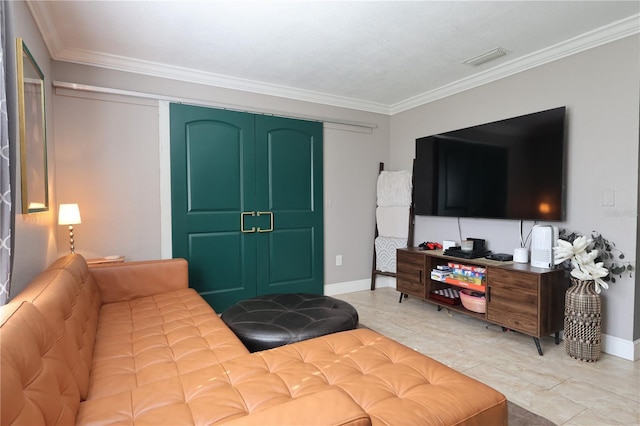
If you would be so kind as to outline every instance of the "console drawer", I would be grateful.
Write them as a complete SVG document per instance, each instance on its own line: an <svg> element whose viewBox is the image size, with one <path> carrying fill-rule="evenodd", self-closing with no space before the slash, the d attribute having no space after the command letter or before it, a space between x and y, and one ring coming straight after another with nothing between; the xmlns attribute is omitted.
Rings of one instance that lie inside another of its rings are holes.
<svg viewBox="0 0 640 426"><path fill-rule="evenodd" d="M539 278L538 275L504 270L500 268L488 268L487 282L489 282L492 287L496 287L507 288L530 293L537 293L538 283Z"/></svg>

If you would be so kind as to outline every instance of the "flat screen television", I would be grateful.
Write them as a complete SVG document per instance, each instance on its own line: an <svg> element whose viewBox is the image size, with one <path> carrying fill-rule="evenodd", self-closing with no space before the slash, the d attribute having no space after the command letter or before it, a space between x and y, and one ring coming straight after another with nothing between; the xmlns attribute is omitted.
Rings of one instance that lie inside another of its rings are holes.
<svg viewBox="0 0 640 426"><path fill-rule="evenodd" d="M549 221L562 221L565 216L566 145L565 128L566 107L561 107L417 139L414 167L414 204L415 214L420 215Z"/></svg>

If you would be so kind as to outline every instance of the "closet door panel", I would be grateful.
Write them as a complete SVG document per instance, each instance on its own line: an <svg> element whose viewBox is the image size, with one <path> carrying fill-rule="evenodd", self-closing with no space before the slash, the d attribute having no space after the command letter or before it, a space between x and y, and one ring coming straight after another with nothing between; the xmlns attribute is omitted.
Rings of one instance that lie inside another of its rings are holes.
<svg viewBox="0 0 640 426"><path fill-rule="evenodd" d="M246 291L253 296L253 278L246 275L253 268L245 260L245 239L236 232L222 232L218 233L194 233L189 236L189 243L188 257L191 267L189 272L190 286L196 290L213 308L225 306L221 303L234 303L235 297L240 293L244 299Z"/></svg>
<svg viewBox="0 0 640 426"><path fill-rule="evenodd" d="M313 166L313 141L309 141L309 135L299 131L288 130L275 130L268 133L267 157L269 161L268 167L269 179L269 208L273 210L303 212L311 212L313 208Z"/></svg>
<svg viewBox="0 0 640 426"><path fill-rule="evenodd" d="M241 212L254 210L255 192L255 158L254 121L251 115L214 109L171 104L172 233L173 257L185 257L189 262L189 285L197 290L217 311L235 302L255 295L256 251L256 239L241 231ZM248 229L255 226L254 217L247 215L243 226Z"/></svg>
<svg viewBox="0 0 640 426"><path fill-rule="evenodd" d="M314 271L313 255L314 247L314 240L313 229L309 228L303 228L301 229L287 229L275 231L269 237L269 251L271 255L269 261L269 270L270 278L269 280L270 292L277 292L279 287L284 286L296 286L305 287L313 285Z"/></svg>
<svg viewBox="0 0 640 426"><path fill-rule="evenodd" d="M256 116L256 157L266 159L257 162L256 173L258 177L256 189L256 202L260 208L273 214L273 232L259 234L258 243L258 295L279 292L302 292L323 294L323 265L322 156L322 123L272 117Z"/></svg>
<svg viewBox="0 0 640 426"><path fill-rule="evenodd" d="M188 124L186 128L187 178L188 212L219 212L240 211L242 206L243 180L242 169L237 166L241 161L243 146L242 129L222 122L212 121L201 121Z"/></svg>
<svg viewBox="0 0 640 426"><path fill-rule="evenodd" d="M239 300L270 293L300 292L323 294L322 123L242 113L199 107L171 104L172 233L174 257L185 257L189 262L190 286L196 289L219 313Z"/></svg>

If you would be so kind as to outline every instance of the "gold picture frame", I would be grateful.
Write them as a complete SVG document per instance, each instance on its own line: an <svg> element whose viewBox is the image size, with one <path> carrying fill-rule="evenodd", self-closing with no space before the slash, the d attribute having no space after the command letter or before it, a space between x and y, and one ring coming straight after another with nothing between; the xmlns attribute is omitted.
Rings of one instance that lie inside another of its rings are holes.
<svg viewBox="0 0 640 426"><path fill-rule="evenodd" d="M21 37L17 38L16 45L18 92L20 155L22 214L49 211L46 128L44 75Z"/></svg>

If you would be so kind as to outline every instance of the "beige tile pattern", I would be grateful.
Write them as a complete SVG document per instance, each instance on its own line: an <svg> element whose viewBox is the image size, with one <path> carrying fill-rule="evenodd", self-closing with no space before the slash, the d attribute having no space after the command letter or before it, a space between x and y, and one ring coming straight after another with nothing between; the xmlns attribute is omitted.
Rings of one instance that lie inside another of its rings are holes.
<svg viewBox="0 0 640 426"><path fill-rule="evenodd" d="M503 332L500 327L444 309L440 311L432 304L410 297L398 303L399 293L388 287L372 291L368 290L334 296L350 303L358 310L361 323L447 365L497 389L515 403L560 425L575 426L640 425L640 361L632 362L603 353L596 363L586 363L572 359L565 352L563 344L555 345L553 337L540 339L544 355L539 357L532 338L515 332Z"/></svg>

